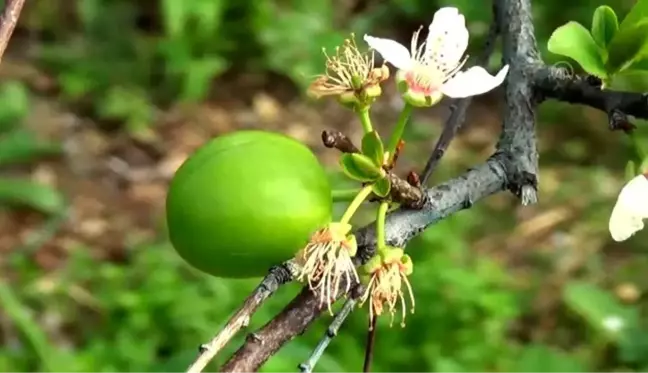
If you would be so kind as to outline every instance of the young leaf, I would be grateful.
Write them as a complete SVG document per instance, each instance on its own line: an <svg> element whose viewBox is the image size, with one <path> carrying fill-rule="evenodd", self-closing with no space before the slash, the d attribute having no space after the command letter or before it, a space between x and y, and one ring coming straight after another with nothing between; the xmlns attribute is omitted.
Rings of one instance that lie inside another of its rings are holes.
<svg viewBox="0 0 648 373"><path fill-rule="evenodd" d="M551 36L548 42L548 49L550 52L568 57L576 61L588 73L604 79L608 77L605 68L603 60L596 43L587 29L577 22L571 21L556 29Z"/></svg>
<svg viewBox="0 0 648 373"><path fill-rule="evenodd" d="M13 205L20 205L30 207L45 213L55 214L61 211L65 206L64 198L55 188L48 186L35 183L29 180L10 178L0 178L0 204Z"/></svg>
<svg viewBox="0 0 648 373"><path fill-rule="evenodd" d="M591 29L591 33L595 41L604 50L611 41L618 30L619 26L617 17L613 9L608 6L604 5L597 8L594 13Z"/></svg>
<svg viewBox="0 0 648 373"><path fill-rule="evenodd" d="M340 157L340 162L343 172L352 179L364 182L373 181L380 177L382 172L380 168L374 165L371 159L361 154L355 153L345 153Z"/></svg>
<svg viewBox="0 0 648 373"><path fill-rule="evenodd" d="M625 17L621 23L619 29L624 29L632 26L639 22L648 18L648 0L637 0L632 8Z"/></svg>
<svg viewBox="0 0 648 373"><path fill-rule="evenodd" d="M370 158L376 166L381 167L383 163L384 157L384 147L382 141L380 137L376 131L371 131L362 138L362 142L361 146L363 154Z"/></svg>
<svg viewBox="0 0 648 373"><path fill-rule="evenodd" d="M380 197L384 198L385 197L389 194L391 190L391 186L388 178L386 177L381 177L373 184L372 189L373 193Z"/></svg>
<svg viewBox="0 0 648 373"><path fill-rule="evenodd" d="M620 29L613 38L608 47L608 52L609 56L606 66L607 71L611 74L618 72L628 67L638 60L645 56L648 51L648 20Z"/></svg>

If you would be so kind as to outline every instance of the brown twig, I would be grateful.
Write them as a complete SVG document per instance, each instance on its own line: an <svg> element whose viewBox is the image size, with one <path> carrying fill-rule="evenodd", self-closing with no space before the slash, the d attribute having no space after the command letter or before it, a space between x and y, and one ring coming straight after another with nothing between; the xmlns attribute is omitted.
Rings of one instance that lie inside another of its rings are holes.
<svg viewBox="0 0 648 373"><path fill-rule="evenodd" d="M376 333L376 323L377 319L374 317L369 320L369 328L367 336L364 361L363 366L363 372L371 372L371 365L373 358L373 354L375 345Z"/></svg>
<svg viewBox="0 0 648 373"><path fill-rule="evenodd" d="M267 298L271 296L280 286L288 282L292 279L291 271L289 267L289 262L284 265L273 267L261 283L246 299L243 304L228 321L223 329L213 338L208 343L201 345L199 354L195 361L188 367L187 372L197 373L202 371L216 355L233 337L237 332L248 325L250 318Z"/></svg>
<svg viewBox="0 0 648 373"><path fill-rule="evenodd" d="M1 61L12 35L16 25L25 2L25 0L5 0L5 7L0 17L0 61Z"/></svg>

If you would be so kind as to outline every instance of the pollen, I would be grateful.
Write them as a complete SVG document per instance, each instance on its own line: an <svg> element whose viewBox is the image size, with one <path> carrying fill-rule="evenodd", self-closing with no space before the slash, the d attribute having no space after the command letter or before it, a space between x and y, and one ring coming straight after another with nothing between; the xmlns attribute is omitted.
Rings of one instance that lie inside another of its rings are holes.
<svg viewBox="0 0 648 373"><path fill-rule="evenodd" d="M377 80L374 70L374 56L373 52L362 52L358 49L353 33L350 38L345 40L342 46L336 47L335 54L329 55L324 48L323 50L326 60L325 64L326 68L325 74L317 76L308 89L309 93L316 97L335 95L339 95L346 92L358 91L369 85L379 83L386 78L379 77Z"/></svg>
<svg viewBox="0 0 648 373"><path fill-rule="evenodd" d="M332 223L327 227L322 229L313 234L309 243L297 254L297 258L301 265L300 271L297 277L298 281L307 281L310 289L320 296L320 305L326 304L330 313L332 304L339 294L342 279L345 279L345 288L344 293L348 292L355 283L359 283L359 278L352 259L357 250L354 236L349 236L350 224Z"/></svg>

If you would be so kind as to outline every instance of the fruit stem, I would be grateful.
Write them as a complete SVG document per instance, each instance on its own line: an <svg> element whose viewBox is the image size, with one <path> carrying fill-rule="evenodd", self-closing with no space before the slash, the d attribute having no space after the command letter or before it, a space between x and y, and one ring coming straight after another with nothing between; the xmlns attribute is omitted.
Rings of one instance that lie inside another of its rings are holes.
<svg viewBox="0 0 648 373"><path fill-rule="evenodd" d="M361 123L365 134L366 134L373 131L372 127L371 120L369 116L369 106L365 106L365 107L360 108L358 112Z"/></svg>
<svg viewBox="0 0 648 373"><path fill-rule="evenodd" d="M389 140L388 145L386 150L389 155L389 164L393 160L395 152L402 137L409 118L414 107L406 102L402 111L399 116L397 123L393 131Z"/></svg>
<svg viewBox="0 0 648 373"><path fill-rule="evenodd" d="M377 245L377 250L380 251L384 249L386 245L385 238L385 226L386 214L389 207L389 202L383 201L379 206L377 213L376 223Z"/></svg>
<svg viewBox="0 0 648 373"><path fill-rule="evenodd" d="M369 195L372 191L372 184L370 184L364 187L363 187L350 204L341 219L340 223L348 224L352 217L364 201Z"/></svg>
<svg viewBox="0 0 648 373"><path fill-rule="evenodd" d="M331 194L333 202L347 202L352 201L355 197L355 196L362 190L357 188L353 188L351 189L338 189L332 190Z"/></svg>

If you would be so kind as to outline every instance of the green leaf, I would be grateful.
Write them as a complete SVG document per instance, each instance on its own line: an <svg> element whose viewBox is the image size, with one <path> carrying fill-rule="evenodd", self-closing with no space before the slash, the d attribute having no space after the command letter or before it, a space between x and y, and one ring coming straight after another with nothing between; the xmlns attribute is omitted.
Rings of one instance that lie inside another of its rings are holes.
<svg viewBox="0 0 648 373"><path fill-rule="evenodd" d="M382 170L373 164L372 160L366 156L356 153L344 153L340 159L340 163L345 174L352 179L364 182L373 181L382 176Z"/></svg>
<svg viewBox="0 0 648 373"><path fill-rule="evenodd" d="M639 22L648 18L648 0L637 0L632 8L625 17L622 22L619 28L620 30L626 28L631 27Z"/></svg>
<svg viewBox="0 0 648 373"><path fill-rule="evenodd" d="M648 59L640 59L635 61L624 71L631 71L644 73L648 72Z"/></svg>
<svg viewBox="0 0 648 373"><path fill-rule="evenodd" d="M638 310L622 304L610 293L592 284L580 281L572 281L566 285L563 291L563 299L566 305L573 311L584 319L589 325L593 329L612 341L617 342L625 338L625 333L637 327L638 323ZM621 326L617 328L610 327L613 319Z"/></svg>
<svg viewBox="0 0 648 373"><path fill-rule="evenodd" d="M584 372L591 371L582 362L566 353L546 346L538 344L527 346L523 349L520 356L515 361L512 368L507 369L511 371L524 372Z"/></svg>
<svg viewBox="0 0 648 373"><path fill-rule="evenodd" d="M625 69L632 65L635 61L639 60L646 55L648 48L648 20L625 28L620 29L613 38L608 47L608 59L606 68L610 75Z"/></svg>
<svg viewBox="0 0 648 373"><path fill-rule="evenodd" d="M38 140L36 137L26 130L18 128L8 133L0 138L0 166L12 164L25 163L44 156L59 154L62 150L60 144Z"/></svg>
<svg viewBox="0 0 648 373"><path fill-rule="evenodd" d="M380 137L376 131L371 131L365 135L362 139L362 153L368 157L373 160L374 164L379 167L381 167L383 163L384 159L384 147L382 141Z"/></svg>
<svg viewBox="0 0 648 373"><path fill-rule="evenodd" d="M45 213L55 214L61 212L65 206L64 197L54 188L49 186L38 184L26 179L4 178L0 178L0 204L27 206Z"/></svg>
<svg viewBox="0 0 648 373"><path fill-rule="evenodd" d="M603 5L597 8L594 13L591 29L591 33L595 41L604 50L611 41L618 30L619 26L617 17L614 11L611 7Z"/></svg>
<svg viewBox="0 0 648 373"><path fill-rule="evenodd" d="M390 194L391 189L391 185L389 180L387 177L384 177L380 178L373 184L372 189L373 193L380 197L385 197Z"/></svg>
<svg viewBox="0 0 648 373"><path fill-rule="evenodd" d="M604 63L598 47L588 30L581 24L571 21L556 29L551 36L548 42L548 50L552 53L568 57L576 61L588 73L599 77L605 79L607 76Z"/></svg>

